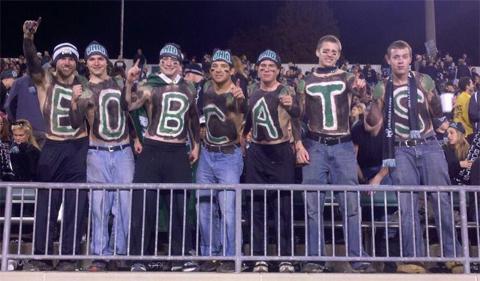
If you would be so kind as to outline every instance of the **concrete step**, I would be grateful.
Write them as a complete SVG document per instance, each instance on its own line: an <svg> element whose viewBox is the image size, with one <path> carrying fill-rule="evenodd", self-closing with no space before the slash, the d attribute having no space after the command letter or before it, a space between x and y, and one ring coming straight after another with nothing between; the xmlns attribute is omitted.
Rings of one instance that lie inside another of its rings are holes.
<svg viewBox="0 0 480 281"><path fill-rule="evenodd" d="M62 281L66 280L71 281L103 281L107 279L118 281L130 281L134 280L151 281L165 280L170 281L223 281L227 280L232 281L289 281L293 280L298 281L343 281L347 280L358 281L384 281L382 280L394 281L480 281L480 275L471 274L467 275L463 274L459 275L445 274L424 274L420 275L404 274L347 274L341 273L303 274L255 273L225 274L215 273L140 273L124 272L118 273L112 272L98 273L76 272L71 273L49 272L10 272L4 273L0 272L0 280L5 281Z"/></svg>

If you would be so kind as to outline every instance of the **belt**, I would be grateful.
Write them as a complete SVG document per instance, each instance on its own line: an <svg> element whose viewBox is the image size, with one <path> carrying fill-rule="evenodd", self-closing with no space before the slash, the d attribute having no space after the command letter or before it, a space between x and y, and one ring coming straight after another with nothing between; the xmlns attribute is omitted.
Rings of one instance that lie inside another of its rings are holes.
<svg viewBox="0 0 480 281"><path fill-rule="evenodd" d="M118 151L122 150L128 147L130 147L130 144L122 144L124 145L112 146L89 146L89 149L91 149L105 151L111 152Z"/></svg>
<svg viewBox="0 0 480 281"><path fill-rule="evenodd" d="M308 131L307 133L307 137L320 143L324 144L328 146L334 145L351 141L351 136L349 135L338 137L326 137L314 132Z"/></svg>
<svg viewBox="0 0 480 281"><path fill-rule="evenodd" d="M220 146L211 145L206 143L204 143L204 147L205 147L207 151L212 152L221 152L226 154L230 154L234 153L235 149L239 147L239 145L237 144L226 145Z"/></svg>
<svg viewBox="0 0 480 281"><path fill-rule="evenodd" d="M395 146L404 147L414 147L418 145L427 143L427 141L434 140L436 139L433 137L428 137L430 138L422 139L409 139L401 141L395 141Z"/></svg>

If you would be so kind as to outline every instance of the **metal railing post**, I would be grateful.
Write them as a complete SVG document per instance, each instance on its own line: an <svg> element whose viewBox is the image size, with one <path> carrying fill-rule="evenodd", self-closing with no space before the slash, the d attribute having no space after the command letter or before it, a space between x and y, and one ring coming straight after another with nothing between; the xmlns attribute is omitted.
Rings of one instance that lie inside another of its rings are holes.
<svg viewBox="0 0 480 281"><path fill-rule="evenodd" d="M460 192L460 201L461 223L461 229L462 243L464 262L463 261L464 269L464 273L470 273L470 258L469 249L468 228L466 202L466 193L465 189L461 189Z"/></svg>
<svg viewBox="0 0 480 281"><path fill-rule="evenodd" d="M235 188L235 272L240 274L241 270L241 266L242 262L241 258L242 254L242 223L241 225L242 218L242 214L241 209L242 205L242 189L238 184ZM253 244L251 240L251 246L253 249Z"/></svg>
<svg viewBox="0 0 480 281"><path fill-rule="evenodd" d="M7 185L6 190L5 207L4 218L5 218L4 222L3 237L2 250L1 267L1 271L7 271L8 267L8 256L9 250L10 232L11 222L12 200L12 187Z"/></svg>

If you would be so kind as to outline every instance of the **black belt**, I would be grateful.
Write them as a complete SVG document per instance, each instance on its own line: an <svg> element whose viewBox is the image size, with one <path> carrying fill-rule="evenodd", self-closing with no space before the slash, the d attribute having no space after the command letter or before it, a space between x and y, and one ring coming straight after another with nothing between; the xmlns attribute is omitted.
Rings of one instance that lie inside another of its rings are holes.
<svg viewBox="0 0 480 281"><path fill-rule="evenodd" d="M427 143L427 141L435 140L435 137L428 137L430 138L422 139L409 139L401 141L395 141L395 146L404 147L414 147L418 145Z"/></svg>
<svg viewBox="0 0 480 281"><path fill-rule="evenodd" d="M338 137L326 137L321 135L321 134L309 131L307 133L307 137L320 143L324 144L328 146L334 145L351 141L351 136L349 135Z"/></svg>
<svg viewBox="0 0 480 281"><path fill-rule="evenodd" d="M125 145L111 146L89 146L89 149L91 149L105 151L111 152L118 151L122 150L128 147L130 147L130 144L123 144Z"/></svg>
<svg viewBox="0 0 480 281"><path fill-rule="evenodd" d="M221 146L209 145L211 144L204 143L204 147L210 152L221 152L226 154L230 154L234 153L235 149L239 147L239 145L238 144L234 144Z"/></svg>

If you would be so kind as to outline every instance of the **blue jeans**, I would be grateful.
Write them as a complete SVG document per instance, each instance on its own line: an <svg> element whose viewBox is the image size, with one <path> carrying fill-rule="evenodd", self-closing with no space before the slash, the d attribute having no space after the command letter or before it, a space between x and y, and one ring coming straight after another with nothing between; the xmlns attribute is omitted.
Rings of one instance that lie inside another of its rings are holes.
<svg viewBox="0 0 480 281"><path fill-rule="evenodd" d="M117 192L116 190L94 190L91 195L92 221L92 239L90 247L92 255L112 255L113 253L125 255L127 251L127 242L130 211L129 205L130 201L130 192L127 190ZM87 182L92 183L131 183L133 179L134 167L134 160L132 151L129 147L122 150L112 152L89 149L87 156ZM111 234L109 235L108 223L111 212L114 217Z"/></svg>
<svg viewBox="0 0 480 281"><path fill-rule="evenodd" d="M235 255L235 191L227 190L198 190L198 197L199 201L197 207L199 213L200 247L201 255L205 256L210 255L223 255L222 246L226 256L231 256ZM228 154L220 152L210 152L202 147L196 174L196 183L208 183L235 184L239 183L243 168L243 160L240 148L236 148L232 154Z"/></svg>
<svg viewBox="0 0 480 281"><path fill-rule="evenodd" d="M357 164L354 151L353 142L347 142L329 146L320 143L310 139L306 139L304 143L310 157L310 164L303 168L303 184L330 184L358 185L357 170ZM312 191L307 193L306 200L308 220L307 226L308 230L308 256L321 256L325 254L324 228L323 217L325 198L326 193L323 191ZM341 192L335 192L334 195L340 206L344 228L344 237L348 237L348 252L349 256L361 256L360 246L361 244L361 233L359 211L359 203L356 192L347 192L345 198L345 193ZM348 234L346 230L348 227Z"/></svg>
<svg viewBox="0 0 480 281"><path fill-rule="evenodd" d="M390 169L394 185L450 185L447 162L443 151L437 140L431 140L425 144L421 144L415 147L396 147L395 157L396 163L396 167ZM423 237L423 229L420 224L420 216L418 212L419 202L419 193L400 192L399 205L401 217L402 235L402 248L404 256L425 256L425 245ZM435 193L428 194L435 216L435 223L437 228L438 238L442 234L444 255L448 257L461 256L461 246L457 239L453 228L452 213L449 193L445 192ZM440 213L438 207L438 200L440 200L441 218L441 231L440 228ZM454 244L456 248L456 254L454 250ZM415 233L415 239L412 238Z"/></svg>

